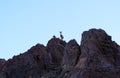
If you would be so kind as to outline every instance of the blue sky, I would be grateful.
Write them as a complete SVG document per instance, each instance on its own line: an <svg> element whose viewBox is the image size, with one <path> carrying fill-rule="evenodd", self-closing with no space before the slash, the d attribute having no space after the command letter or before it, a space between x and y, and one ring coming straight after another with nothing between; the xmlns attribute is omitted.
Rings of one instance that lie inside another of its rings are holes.
<svg viewBox="0 0 120 78"><path fill-rule="evenodd" d="M109 35L111 35L113 40L120 44L120 0L1 0L0 3L0 46L0 58L4 58L6 59L10 58L14 55L17 55L26 51L31 47L36 44L39 43L46 45L49 39L51 39L53 35L55 35L59 38L59 31L62 31L64 36L64 40L68 41L73 38L77 40L80 45L81 35L81 33L91 28L101 28L105 30Z"/></svg>

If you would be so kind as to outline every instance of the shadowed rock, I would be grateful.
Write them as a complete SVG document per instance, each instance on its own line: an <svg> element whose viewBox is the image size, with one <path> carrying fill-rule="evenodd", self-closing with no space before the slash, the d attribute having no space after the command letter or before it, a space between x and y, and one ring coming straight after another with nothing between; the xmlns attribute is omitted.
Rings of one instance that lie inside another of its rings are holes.
<svg viewBox="0 0 120 78"><path fill-rule="evenodd" d="M41 75L44 74L46 64L45 66L46 59L45 61L45 57L48 57L47 54L46 48L42 45L38 44L37 45L33 47L25 53L18 56L14 56L13 58L8 60L4 65L4 67L2 69L1 73L0 73L0 78L40 78ZM2 74L4 77L1 76Z"/></svg>
<svg viewBox="0 0 120 78"><path fill-rule="evenodd" d="M6 61L5 59L0 59L0 71L4 65Z"/></svg>
<svg viewBox="0 0 120 78"><path fill-rule="evenodd" d="M77 43L75 39L71 40L67 43L65 47L64 56L62 62L62 69L60 77L61 78L66 77L64 75L69 73L74 67L77 63L78 61L78 59L80 55L80 47Z"/></svg>
<svg viewBox="0 0 120 78"><path fill-rule="evenodd" d="M81 45L79 46L76 41L75 39L71 40L67 43L61 39L54 37L50 40L49 39L48 43L46 47L44 45L38 44L34 46L26 52L17 56L14 56L13 58L6 61L4 59L0 59L0 78L120 78L120 46L114 41L112 41L111 36L108 35L104 30L100 29L91 29L88 31L83 32L82 36Z"/></svg>
<svg viewBox="0 0 120 78"><path fill-rule="evenodd" d="M82 35L81 48L81 55L79 59L78 63L73 71L71 71L71 72L67 78L120 78L120 68L119 70L120 63L119 59L120 55L119 54L120 52L118 48L117 44L116 44L112 41L110 36L106 34L104 30L100 29L90 29L89 31L85 31Z"/></svg>
<svg viewBox="0 0 120 78"><path fill-rule="evenodd" d="M66 65L70 67L74 67L76 64L80 55L80 48L76 41L76 39L75 41L74 39L70 41L66 44L65 49L64 55L62 63L64 65Z"/></svg>
<svg viewBox="0 0 120 78"><path fill-rule="evenodd" d="M63 57L64 52L63 54L65 48L66 42L61 40L62 39L56 38L52 38L48 43L46 48L47 48L48 53L51 55L52 61L54 64L59 65L60 65Z"/></svg>

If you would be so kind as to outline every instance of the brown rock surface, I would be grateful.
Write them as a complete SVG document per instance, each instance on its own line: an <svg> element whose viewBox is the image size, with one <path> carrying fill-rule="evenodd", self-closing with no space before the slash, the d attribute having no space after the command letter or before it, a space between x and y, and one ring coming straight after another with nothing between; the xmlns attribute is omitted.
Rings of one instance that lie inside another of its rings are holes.
<svg viewBox="0 0 120 78"><path fill-rule="evenodd" d="M0 59L0 70L1 70L3 66L6 61L5 59Z"/></svg>
<svg viewBox="0 0 120 78"><path fill-rule="evenodd" d="M118 50L119 47L116 43L112 41L110 36L106 34L104 30L100 29L90 29L89 31L85 31L82 35L81 48L81 55L79 59L78 63L75 67L73 71L71 71L71 72L67 78L120 78L120 68L119 70L120 62L120 57L119 52L120 54L119 48Z"/></svg>
<svg viewBox="0 0 120 78"><path fill-rule="evenodd" d="M9 61L6 61L2 69L2 71L0 71L0 76L0 78L31 78L29 77L34 78L40 78L43 73L44 73L45 67L46 66L45 63L46 62L45 57L47 56L47 52L45 47L43 45L39 44L35 45L37 46L34 46L29 50L25 53L18 56L14 56L13 58L8 60ZM1 76L2 74L4 77Z"/></svg>
<svg viewBox="0 0 120 78"><path fill-rule="evenodd" d="M65 48L66 42L61 40L62 39L56 38L52 38L48 43L46 48L47 48L48 53L51 55L52 61L54 64L59 65L60 65L63 57L64 52L63 54Z"/></svg>
<svg viewBox="0 0 120 78"><path fill-rule="evenodd" d="M104 30L100 29L91 29L88 31L83 32L82 36L81 45L79 46L76 41L75 39L71 40L67 43L64 41L60 39L55 37L48 41L48 42L47 46L46 46L39 44L38 44L34 46L26 52L17 56L14 56L13 58L6 61L4 59L0 59L0 78L120 78L120 46L115 43L115 42L111 40L111 36L108 35Z"/></svg>

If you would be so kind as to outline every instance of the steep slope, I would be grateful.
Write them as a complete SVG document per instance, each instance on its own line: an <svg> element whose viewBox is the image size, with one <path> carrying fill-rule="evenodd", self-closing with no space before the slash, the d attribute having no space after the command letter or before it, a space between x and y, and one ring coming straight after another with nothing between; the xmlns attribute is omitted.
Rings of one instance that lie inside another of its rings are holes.
<svg viewBox="0 0 120 78"><path fill-rule="evenodd" d="M100 29L91 29L88 31L83 32L82 36L81 45L78 45L78 44L75 39L73 39L68 42L66 42L58 38L55 38L55 37L48 41L47 47L41 44L38 44L34 46L26 52L17 56L14 56L13 58L6 61L4 59L0 59L0 78L120 78L120 46L115 43L115 42L111 40L111 36L108 35L104 30Z"/></svg>
<svg viewBox="0 0 120 78"><path fill-rule="evenodd" d="M120 78L120 68L119 70L120 62L120 54L119 47L116 43L112 41L110 36L105 33L106 32L100 29L90 29L89 31L85 31L82 35L81 48L81 55L79 59L78 63L75 67L73 71L71 71L71 72L67 78Z"/></svg>

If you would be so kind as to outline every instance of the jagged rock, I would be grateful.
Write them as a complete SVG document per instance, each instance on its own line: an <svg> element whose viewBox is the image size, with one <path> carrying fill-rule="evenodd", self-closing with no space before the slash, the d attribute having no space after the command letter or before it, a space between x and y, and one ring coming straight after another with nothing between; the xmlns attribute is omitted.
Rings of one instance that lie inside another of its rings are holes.
<svg viewBox="0 0 120 78"><path fill-rule="evenodd" d="M6 62L6 60L4 59L0 59L0 65Z"/></svg>
<svg viewBox="0 0 120 78"><path fill-rule="evenodd" d="M63 57L64 52L63 54L65 48L66 42L58 38L52 38L48 43L46 49L47 47L47 52L51 55L52 61L54 64L55 65L60 65Z"/></svg>
<svg viewBox="0 0 120 78"><path fill-rule="evenodd" d="M75 39L71 40L66 44L65 49L64 55L62 63L63 65L67 65L67 66L71 67L75 66L77 62L80 55L80 47L77 43Z"/></svg>
<svg viewBox="0 0 120 78"><path fill-rule="evenodd" d="M3 66L6 61L5 59L0 59L0 70L1 70Z"/></svg>
<svg viewBox="0 0 120 78"><path fill-rule="evenodd" d="M74 70L72 71L71 72L67 78L120 78L120 67L119 69L120 64L119 63L120 61L118 61L120 55L118 55L120 52L116 46L114 46L118 44L116 44L112 41L110 36L106 34L104 30L100 29L92 29L88 31L86 31L82 34L81 49L81 55L79 59L78 64L76 65Z"/></svg>
<svg viewBox="0 0 120 78"><path fill-rule="evenodd" d="M37 45L33 47L25 53L18 56L14 56L13 58L8 60L4 65L4 67L3 67L1 72L0 73L0 78L36 78L40 78L40 77L44 72L46 67L45 62L46 62L45 57L48 57L47 54L46 48L42 45L38 44ZM4 77L1 76L1 74L4 76Z"/></svg>
<svg viewBox="0 0 120 78"><path fill-rule="evenodd" d="M14 56L13 58L6 61L4 59L0 59L0 78L120 78L120 46L115 42L111 40L111 36L108 35L104 30L100 29L90 29L89 31L85 31L82 35L82 39L80 47L75 40L71 40L67 43L61 39L55 37L55 35L50 41L49 39L48 43L46 47L44 45L38 44L35 46L34 46L26 52L17 56Z"/></svg>
<svg viewBox="0 0 120 78"><path fill-rule="evenodd" d="M60 76L62 76L59 78L63 78L63 76L73 69L76 64L77 64L80 54L80 47L77 43L75 39L71 40L66 44L63 58L61 65L62 63L62 71Z"/></svg>

